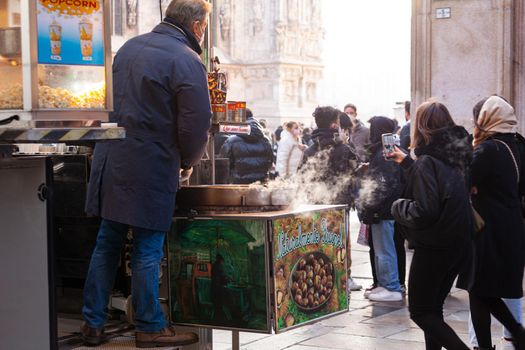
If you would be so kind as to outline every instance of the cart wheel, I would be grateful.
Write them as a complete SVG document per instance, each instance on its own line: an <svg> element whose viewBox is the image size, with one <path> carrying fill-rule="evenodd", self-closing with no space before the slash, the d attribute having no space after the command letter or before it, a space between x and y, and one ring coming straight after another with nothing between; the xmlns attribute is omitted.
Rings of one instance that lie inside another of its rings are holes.
<svg viewBox="0 0 525 350"><path fill-rule="evenodd" d="M126 308L125 312L126 320L129 324L134 325L135 325L134 319L134 315L132 303L132 297L133 296L129 295L126 300Z"/></svg>

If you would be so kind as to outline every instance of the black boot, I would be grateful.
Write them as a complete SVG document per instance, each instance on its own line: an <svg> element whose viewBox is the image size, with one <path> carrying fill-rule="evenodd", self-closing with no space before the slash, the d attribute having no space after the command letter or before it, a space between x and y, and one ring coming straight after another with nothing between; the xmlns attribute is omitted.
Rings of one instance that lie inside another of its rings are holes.
<svg viewBox="0 0 525 350"><path fill-rule="evenodd" d="M525 350L525 330L524 328L520 328L520 330L518 334L516 335L513 334L513 338L512 343L515 349L518 350Z"/></svg>

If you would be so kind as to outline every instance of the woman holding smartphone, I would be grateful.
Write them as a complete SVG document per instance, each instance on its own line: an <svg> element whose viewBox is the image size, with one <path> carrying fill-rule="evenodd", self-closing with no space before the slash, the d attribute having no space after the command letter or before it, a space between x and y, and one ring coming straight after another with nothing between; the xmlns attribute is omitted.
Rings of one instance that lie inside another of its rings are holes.
<svg viewBox="0 0 525 350"><path fill-rule="evenodd" d="M471 159L472 149L468 142L468 134L464 128L456 125L452 119L445 105L438 102L425 102L418 107L413 123L413 131L410 146L416 157L414 161L397 147L388 157L400 164L407 182L401 198L394 202L391 209L393 216L404 235L414 248L414 253L409 276L408 291L410 318L424 331L427 350L437 350L443 347L449 350L465 350L469 349L443 319L443 305L455 279L464 265L469 255L472 235L472 215L469 199L469 188L467 178L467 167Z"/></svg>

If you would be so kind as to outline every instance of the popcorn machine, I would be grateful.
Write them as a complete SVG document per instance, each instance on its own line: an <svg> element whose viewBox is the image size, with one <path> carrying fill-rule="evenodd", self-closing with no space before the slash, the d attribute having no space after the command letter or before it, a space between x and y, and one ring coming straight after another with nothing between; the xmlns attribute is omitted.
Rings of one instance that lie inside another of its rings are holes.
<svg viewBox="0 0 525 350"><path fill-rule="evenodd" d="M110 0L0 0L0 90L0 120L18 114L22 120L97 120L106 121L112 107L112 98L110 32Z"/></svg>

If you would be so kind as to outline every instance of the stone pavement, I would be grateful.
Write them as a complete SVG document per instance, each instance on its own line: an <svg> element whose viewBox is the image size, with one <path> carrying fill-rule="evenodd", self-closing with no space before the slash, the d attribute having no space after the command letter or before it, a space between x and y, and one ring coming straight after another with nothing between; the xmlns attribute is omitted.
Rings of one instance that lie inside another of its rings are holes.
<svg viewBox="0 0 525 350"><path fill-rule="evenodd" d="M278 335L240 333L241 350L271 350L278 349L301 350L355 349L360 350L408 350L425 349L423 333L409 318L406 301L400 302L371 302L363 297L363 291L351 293L350 309L348 313L333 317L308 326L301 327ZM446 301L444 312L446 321L468 345L468 297L466 292L458 289L453 289ZM359 226L355 213L351 215L352 261L352 273L355 280L364 287L369 286L372 282L368 252L368 248L355 243ZM213 350L224 350L231 349L231 332L213 330ZM501 327L495 320L492 327L493 343L500 349L514 349L511 345L501 340ZM407 251L407 275L412 254Z"/></svg>

